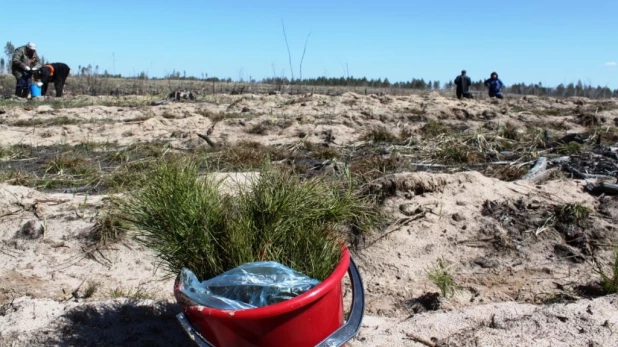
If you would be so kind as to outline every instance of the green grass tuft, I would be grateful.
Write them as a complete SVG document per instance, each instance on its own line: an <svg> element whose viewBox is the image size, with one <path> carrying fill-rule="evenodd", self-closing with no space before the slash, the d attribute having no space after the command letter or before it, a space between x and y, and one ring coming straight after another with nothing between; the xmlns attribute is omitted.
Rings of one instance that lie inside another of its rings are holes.
<svg viewBox="0 0 618 347"><path fill-rule="evenodd" d="M449 271L451 264L443 258L438 258L436 264L427 271L428 278L439 288L441 293L443 297L447 298L450 296L454 295L457 289L457 286L452 276Z"/></svg>

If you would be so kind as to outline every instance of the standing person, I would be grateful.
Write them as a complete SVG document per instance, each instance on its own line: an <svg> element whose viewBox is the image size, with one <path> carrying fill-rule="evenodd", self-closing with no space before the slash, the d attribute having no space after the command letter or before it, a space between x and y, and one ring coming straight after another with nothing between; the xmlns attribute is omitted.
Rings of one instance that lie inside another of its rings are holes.
<svg viewBox="0 0 618 347"><path fill-rule="evenodd" d="M30 41L27 45L18 48L14 51L12 59L12 64L11 66L13 75L17 78L15 94L19 97L28 97L28 90L32 74L31 72L33 67L36 67L39 62L39 58L36 51L36 45Z"/></svg>
<svg viewBox="0 0 618 347"><path fill-rule="evenodd" d="M462 70L461 75L457 76L454 82L456 86L456 94L458 99L462 99L462 96L466 98L473 98L471 94L469 92L469 88L472 83L470 77L466 75L466 70Z"/></svg>
<svg viewBox="0 0 618 347"><path fill-rule="evenodd" d="M485 81L484 83L488 88L489 97L491 98L495 97L499 99L503 99L500 89L505 86L504 85L500 79L499 80L498 75L496 72L492 72L490 78Z"/></svg>

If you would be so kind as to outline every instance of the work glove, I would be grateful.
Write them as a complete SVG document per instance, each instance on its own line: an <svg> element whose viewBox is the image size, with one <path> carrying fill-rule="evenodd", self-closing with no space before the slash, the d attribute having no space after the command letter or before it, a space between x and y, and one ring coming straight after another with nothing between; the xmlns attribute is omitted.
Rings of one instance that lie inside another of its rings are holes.
<svg viewBox="0 0 618 347"><path fill-rule="evenodd" d="M24 70L26 71L30 71L32 69L28 66L26 66Z"/></svg>

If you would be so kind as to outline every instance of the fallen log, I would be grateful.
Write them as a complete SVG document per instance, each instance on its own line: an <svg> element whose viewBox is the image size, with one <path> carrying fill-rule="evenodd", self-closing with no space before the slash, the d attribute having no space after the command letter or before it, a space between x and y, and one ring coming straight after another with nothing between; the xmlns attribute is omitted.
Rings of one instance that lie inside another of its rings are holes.
<svg viewBox="0 0 618 347"><path fill-rule="evenodd" d="M547 163L548 161L546 157L539 157L532 168L527 174L522 177L522 180L530 180L542 174L546 171L547 167Z"/></svg>
<svg viewBox="0 0 618 347"><path fill-rule="evenodd" d="M590 193L594 195L598 195L602 194L609 195L618 195L618 184L613 184L605 182L600 182L602 183L596 184L590 183L586 185L585 190Z"/></svg>

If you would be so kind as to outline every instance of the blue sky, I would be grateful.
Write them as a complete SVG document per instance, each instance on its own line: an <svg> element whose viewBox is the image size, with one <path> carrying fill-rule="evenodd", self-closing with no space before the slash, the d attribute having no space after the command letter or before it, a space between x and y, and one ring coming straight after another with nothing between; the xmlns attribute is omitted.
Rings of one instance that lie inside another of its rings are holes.
<svg viewBox="0 0 618 347"><path fill-rule="evenodd" d="M38 51L50 61L68 63L75 71L78 65L98 65L100 69L132 76L144 70L151 76L160 77L174 70L197 76L206 73L210 76L255 79L282 75L291 76L281 24L284 19L296 78L299 73L299 65L305 39L311 32L303 65L303 77L342 77L347 63L350 75L372 78L388 78L391 82L421 78L445 82L452 79L464 68L474 80L487 78L492 71L497 71L506 84L521 82L554 85L578 81L618 88L618 49L615 26L618 1L612 0L545 0L495 1L475 0L393 1L389 0L325 1L240 0L234 1L123 1L111 0L96 2L57 0L53 2L35 0L24 4L22 9L7 9L0 21L0 45L10 40L16 47L33 40L38 46Z"/></svg>

